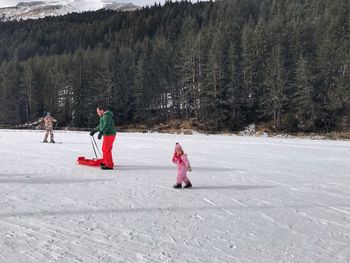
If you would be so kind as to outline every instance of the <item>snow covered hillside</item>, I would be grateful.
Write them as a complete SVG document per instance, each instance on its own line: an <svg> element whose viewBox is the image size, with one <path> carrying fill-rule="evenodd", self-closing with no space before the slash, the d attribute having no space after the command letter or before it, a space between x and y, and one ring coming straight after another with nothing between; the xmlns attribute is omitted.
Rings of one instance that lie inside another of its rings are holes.
<svg viewBox="0 0 350 263"><path fill-rule="evenodd" d="M0 21L21 20L42 18L48 16L55 16L64 15L69 13L76 12L92 11L100 9L107 9L119 11L134 11L141 8L131 3L120 3L120 1L114 0L102 0L98 1L88 0L47 0L45 1L38 1L20 2L15 6L11 6L0 8Z"/></svg>
<svg viewBox="0 0 350 263"><path fill-rule="evenodd" d="M41 144L44 133L37 131L0 130L0 263L43 262L238 262L246 263L257 262L306 262L342 263L350 262L350 142L340 141L314 141L302 139L283 139L225 136L150 134L118 133L113 153L116 164L115 171L103 171L97 168L76 165L76 156L94 157L88 132L55 132L57 144ZM176 167L170 161L176 141L181 143L190 160L193 170L189 175L194 187L190 189L172 190L176 175Z"/></svg>

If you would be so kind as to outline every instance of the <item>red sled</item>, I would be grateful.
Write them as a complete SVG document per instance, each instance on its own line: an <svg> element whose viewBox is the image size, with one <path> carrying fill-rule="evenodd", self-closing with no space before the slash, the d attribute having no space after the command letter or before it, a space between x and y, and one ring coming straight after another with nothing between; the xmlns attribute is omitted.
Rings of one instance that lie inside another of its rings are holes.
<svg viewBox="0 0 350 263"><path fill-rule="evenodd" d="M78 157L77 161L80 165L95 166L100 166L100 165L103 161L103 159L87 159L83 156L79 156L81 157Z"/></svg>

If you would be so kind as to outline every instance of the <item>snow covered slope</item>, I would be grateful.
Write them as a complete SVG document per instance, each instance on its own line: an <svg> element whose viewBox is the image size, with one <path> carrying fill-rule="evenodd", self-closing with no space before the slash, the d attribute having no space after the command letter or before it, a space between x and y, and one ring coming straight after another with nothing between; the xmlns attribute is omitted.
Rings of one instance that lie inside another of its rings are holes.
<svg viewBox="0 0 350 263"><path fill-rule="evenodd" d="M148 134L118 134L113 152L116 163L116 170L108 171L76 165L75 158L80 155L94 157L88 132L55 132L56 140L63 144L41 144L44 133L37 131L14 131L0 130L0 263L41 262L238 262L250 263L255 262L344 263L350 260L350 142L338 141L316 141L297 139L282 139L224 136ZM178 140L187 153L193 169L189 176L195 188L175 190L171 188L176 176L176 167L170 162L174 145Z"/></svg>
<svg viewBox="0 0 350 263"><path fill-rule="evenodd" d="M42 1L20 2L15 6L0 8L0 21L4 21L26 19L33 19L42 18L46 16L56 16L74 12L79 12L95 10L102 9L100 8L108 9L124 11L133 11L139 9L140 7L130 3L121 3L114 0L103 0L99 1L87 0L45 0L47 1Z"/></svg>

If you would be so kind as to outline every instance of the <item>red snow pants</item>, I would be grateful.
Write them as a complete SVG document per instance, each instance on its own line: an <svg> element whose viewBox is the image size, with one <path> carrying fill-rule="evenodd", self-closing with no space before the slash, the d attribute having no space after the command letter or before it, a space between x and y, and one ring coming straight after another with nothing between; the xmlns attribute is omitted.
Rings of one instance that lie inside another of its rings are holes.
<svg viewBox="0 0 350 263"><path fill-rule="evenodd" d="M114 141L116 136L114 135L107 135L103 136L102 152L103 154L103 163L108 167L113 168L114 166L112 155L112 150Z"/></svg>

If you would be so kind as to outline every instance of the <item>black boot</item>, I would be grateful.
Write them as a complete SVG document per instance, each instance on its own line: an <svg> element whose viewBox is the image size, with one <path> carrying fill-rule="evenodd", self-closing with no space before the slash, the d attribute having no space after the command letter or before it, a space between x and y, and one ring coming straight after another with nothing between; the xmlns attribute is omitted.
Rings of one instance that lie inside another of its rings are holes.
<svg viewBox="0 0 350 263"><path fill-rule="evenodd" d="M113 167L103 166L101 166L101 169L104 170L113 170Z"/></svg>
<svg viewBox="0 0 350 263"><path fill-rule="evenodd" d="M182 184L180 183L178 183L172 186L175 188L182 188Z"/></svg>
<svg viewBox="0 0 350 263"><path fill-rule="evenodd" d="M191 182L189 180L187 183L186 181L184 188L191 188L192 186Z"/></svg>

